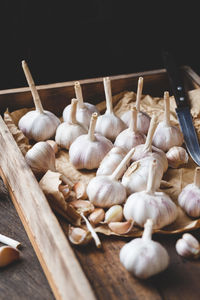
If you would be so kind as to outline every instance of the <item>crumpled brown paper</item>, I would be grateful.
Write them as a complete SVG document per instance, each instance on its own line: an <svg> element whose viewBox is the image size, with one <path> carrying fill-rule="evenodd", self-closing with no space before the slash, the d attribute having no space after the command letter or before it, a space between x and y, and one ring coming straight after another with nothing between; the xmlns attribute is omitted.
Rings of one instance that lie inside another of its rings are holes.
<svg viewBox="0 0 200 300"><path fill-rule="evenodd" d="M188 164L182 168L174 169L169 168L164 175L162 184L161 185L161 190L169 195L177 205L177 198L183 187L193 181L194 172L196 165L190 157ZM73 183L80 181L84 181L87 185L91 178L95 176L95 171L90 171L86 170L80 171L75 169L71 163L69 162L68 151L64 150L60 150L56 157L56 167L58 172L65 175L71 179ZM200 219L193 219L189 217L179 207L179 211L177 219L174 223L161 229L154 231L163 234L172 234L196 229L200 227ZM163 119L164 111L164 102L163 98L155 97L153 98L149 95L142 95L141 106L141 110L146 111L151 117L153 113L158 117L159 122ZM113 97L114 110L117 115L120 116L134 105L136 98L136 93L125 91ZM200 89L189 91L189 95L191 106L191 113L193 117L194 125L197 131L198 137L200 140ZM171 119L174 124L178 125L178 121L176 116L175 109L176 105L174 97L170 97L170 113ZM118 235L109 229L107 225L96 226L95 230L106 235ZM141 228L134 226L130 232L123 236L140 236L143 232ZM21 110L10 113L11 117L13 120L15 125L17 125L19 119L23 114L22 110ZM105 101L98 104L97 106L102 114L105 110ZM18 144L22 148L23 141L19 139ZM5 121L7 123L6 118Z"/></svg>

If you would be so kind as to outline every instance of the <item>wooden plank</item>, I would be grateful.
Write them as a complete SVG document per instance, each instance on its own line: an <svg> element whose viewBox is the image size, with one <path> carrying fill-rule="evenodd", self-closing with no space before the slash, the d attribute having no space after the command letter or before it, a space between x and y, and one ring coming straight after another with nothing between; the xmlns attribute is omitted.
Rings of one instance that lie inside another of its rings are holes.
<svg viewBox="0 0 200 300"><path fill-rule="evenodd" d="M29 167L26 163L18 147L1 117L0 119L0 149L1 169L0 173L7 187L19 215L37 255L56 298L60 300L67 299L95 299L94 294L63 232L55 216L51 210L46 199Z"/></svg>

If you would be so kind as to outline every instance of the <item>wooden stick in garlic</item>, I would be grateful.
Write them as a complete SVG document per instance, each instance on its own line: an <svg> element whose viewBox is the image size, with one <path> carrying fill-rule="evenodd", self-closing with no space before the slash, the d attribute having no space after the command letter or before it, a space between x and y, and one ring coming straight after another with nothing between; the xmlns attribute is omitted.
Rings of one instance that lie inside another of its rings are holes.
<svg viewBox="0 0 200 300"><path fill-rule="evenodd" d="M137 92L136 99L136 108L139 113L140 110L140 104L141 98L143 87L143 77L139 77L138 82Z"/></svg>
<svg viewBox="0 0 200 300"><path fill-rule="evenodd" d="M102 247L101 246L101 242L97 234L92 226L83 213L81 212L80 214L81 216L84 220L88 229L90 232L94 240L97 247L98 248Z"/></svg>
<svg viewBox="0 0 200 300"><path fill-rule="evenodd" d="M111 84L110 79L109 77L105 77L104 79L103 77L104 91L105 89L106 103L106 112L111 113L113 112L112 97Z"/></svg>
<svg viewBox="0 0 200 300"><path fill-rule="evenodd" d="M75 93L76 97L78 100L78 107L80 108L84 108L84 104L82 92L82 89L79 81L76 81L74 85Z"/></svg>
<svg viewBox="0 0 200 300"><path fill-rule="evenodd" d="M156 116L154 114L151 119L151 120L147 136L145 144L145 148L147 151L151 151L152 149L152 142L153 136L157 126L158 125Z"/></svg>
<svg viewBox="0 0 200 300"><path fill-rule="evenodd" d="M41 113L45 112L44 111L40 98L40 97L37 90L33 79L27 64L24 59L22 62L22 67L27 81L31 91L36 110Z"/></svg>
<svg viewBox="0 0 200 300"><path fill-rule="evenodd" d="M195 170L194 180L194 184L199 188L200 188L200 167L197 167Z"/></svg>
<svg viewBox="0 0 200 300"><path fill-rule="evenodd" d="M0 234L0 242L9 246L10 246L14 248L19 248L21 245L21 243L15 240L4 235Z"/></svg>
<svg viewBox="0 0 200 300"><path fill-rule="evenodd" d="M88 134L88 136L91 141L95 141L95 136L94 132L95 134L95 129L98 116L98 115L97 113L93 113L91 118Z"/></svg>
<svg viewBox="0 0 200 300"><path fill-rule="evenodd" d="M164 108L165 106L164 113L164 121L166 125L167 126L171 126L170 117L170 106L169 93L170 92L166 91L164 93Z"/></svg>

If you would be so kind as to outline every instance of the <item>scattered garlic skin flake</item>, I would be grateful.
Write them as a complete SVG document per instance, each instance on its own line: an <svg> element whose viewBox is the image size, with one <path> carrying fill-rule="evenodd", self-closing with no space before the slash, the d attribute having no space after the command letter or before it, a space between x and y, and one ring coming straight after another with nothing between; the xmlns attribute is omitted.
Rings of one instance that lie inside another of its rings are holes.
<svg viewBox="0 0 200 300"><path fill-rule="evenodd" d="M82 212L85 214L88 214L93 212L95 208L93 204L89 201L85 200L78 199L80 200L74 200L70 202L70 206L71 204L79 213Z"/></svg>
<svg viewBox="0 0 200 300"><path fill-rule="evenodd" d="M1 247L0 248L0 267L4 267L8 265L17 260L19 260L20 256L20 252L15 248L8 246L3 246Z"/></svg>
<svg viewBox="0 0 200 300"><path fill-rule="evenodd" d="M133 227L134 223L134 220L131 220L130 218L130 220L122 222L112 222L108 223L108 226L114 233L122 235L125 234L129 233Z"/></svg>
<svg viewBox="0 0 200 300"><path fill-rule="evenodd" d="M168 162L169 166L172 168L177 168L183 165L188 163L189 156L186 150L182 147L175 146L171 148L170 148L166 154L166 155Z"/></svg>
<svg viewBox="0 0 200 300"><path fill-rule="evenodd" d="M153 220L148 219L143 227L145 227L142 238L137 238L127 243L121 248L120 253L120 260L124 267L135 276L141 279L146 279L163 271L168 267L170 259L168 254L165 248L159 243L152 240L152 236Z"/></svg>
<svg viewBox="0 0 200 300"><path fill-rule="evenodd" d="M182 238L178 239L175 246L176 250L179 255L184 257L186 258L190 258L195 259L199 258L200 254L200 245L198 241L193 235L189 233L186 233L182 235Z"/></svg>
<svg viewBox="0 0 200 300"><path fill-rule="evenodd" d="M79 227L74 227L70 225L69 226L68 235L70 242L76 245L85 245L89 243L92 239L91 233L90 232L83 229Z"/></svg>

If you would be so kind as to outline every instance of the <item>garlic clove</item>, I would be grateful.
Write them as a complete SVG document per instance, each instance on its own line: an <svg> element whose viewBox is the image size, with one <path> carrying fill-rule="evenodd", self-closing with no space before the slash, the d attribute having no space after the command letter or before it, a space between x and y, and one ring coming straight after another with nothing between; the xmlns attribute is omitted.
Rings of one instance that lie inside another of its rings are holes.
<svg viewBox="0 0 200 300"><path fill-rule="evenodd" d="M94 206L90 201L84 200L72 200L74 201L70 202L70 206L71 204L78 212L79 213L83 212L84 214L88 214L94 211Z"/></svg>
<svg viewBox="0 0 200 300"><path fill-rule="evenodd" d="M103 221L104 217L105 217L105 213L103 209L101 208L95 208L93 212L89 215L88 219L91 223L92 225L96 225Z"/></svg>
<svg viewBox="0 0 200 300"><path fill-rule="evenodd" d="M188 163L189 156L188 155L187 151L182 147L175 146L171 148L170 148L166 154L166 155L168 162L169 166L172 168L177 168L183 165Z"/></svg>
<svg viewBox="0 0 200 300"><path fill-rule="evenodd" d="M190 258L197 259L200 255L200 245L197 239L192 235L188 233L184 233L181 239L177 240L175 247L178 254L186 258Z"/></svg>
<svg viewBox="0 0 200 300"><path fill-rule="evenodd" d="M76 245L84 245L89 243L92 239L91 233L90 232L78 227L74 227L70 225L69 224L68 235L70 242Z"/></svg>
<svg viewBox="0 0 200 300"><path fill-rule="evenodd" d="M8 246L3 246L1 247L0 248L0 267L4 267L10 264L15 261L19 260L20 256L20 252L15 248Z"/></svg>
<svg viewBox="0 0 200 300"><path fill-rule="evenodd" d="M69 198L70 193L70 189L68 185L64 185L60 184L59 186L59 190L63 195L65 199L65 200Z"/></svg>
<svg viewBox="0 0 200 300"><path fill-rule="evenodd" d="M126 234L130 232L133 227L134 223L134 220L127 220L129 221L121 222L112 222L108 223L108 227L114 232L118 234Z"/></svg>
<svg viewBox="0 0 200 300"><path fill-rule="evenodd" d="M73 189L75 193L77 199L82 199L84 200L88 198L86 190L87 186L84 182L80 181L76 183L75 182Z"/></svg>
<svg viewBox="0 0 200 300"><path fill-rule="evenodd" d="M58 147L57 143L53 140L48 140L46 141L49 145L50 143L50 145L53 149L55 154L59 153L58 152Z"/></svg>
<svg viewBox="0 0 200 300"><path fill-rule="evenodd" d="M54 171L56 171L55 162L55 154L53 148L46 142L37 142L30 150L28 150L25 156L25 159L27 163L35 174L40 174L45 173L49 170Z"/></svg>
<svg viewBox="0 0 200 300"><path fill-rule="evenodd" d="M101 247L101 242L96 232L95 231L95 230L88 220L82 212L81 213L80 212L81 216L85 222L88 230L90 231L91 235L94 240L96 247L99 248Z"/></svg>
<svg viewBox="0 0 200 300"><path fill-rule="evenodd" d="M106 211L105 216L104 222L106 223L113 222L118 222L122 221L123 217L123 209L121 205L114 205L112 206Z"/></svg>

